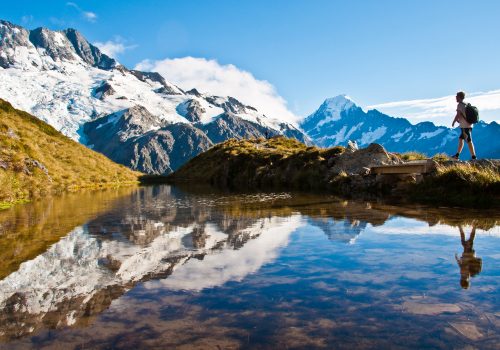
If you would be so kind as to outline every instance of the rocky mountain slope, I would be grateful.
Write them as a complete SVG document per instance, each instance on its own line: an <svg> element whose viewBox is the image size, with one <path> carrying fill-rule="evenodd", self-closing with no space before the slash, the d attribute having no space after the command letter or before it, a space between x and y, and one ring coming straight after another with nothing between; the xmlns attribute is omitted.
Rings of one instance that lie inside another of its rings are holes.
<svg viewBox="0 0 500 350"><path fill-rule="evenodd" d="M138 178L140 174L120 165L114 163L104 156L87 148L63 135L46 123L27 113L13 108L9 103L0 99L0 208L16 201L24 201L43 194L70 189L85 187L97 187L134 182L138 182Z"/></svg>
<svg viewBox="0 0 500 350"><path fill-rule="evenodd" d="M66 135L106 155L112 159L134 169L157 174L169 173L195 155L216 143L232 137L241 138L252 136L286 135L308 143L308 137L295 126L267 116L231 97L213 96L201 93L195 89L185 91L169 82L158 73L137 71L126 68L91 44L76 30L51 31L45 28L38 28L32 31L5 21L0 21L0 97L9 101L17 108L30 112ZM101 139L110 137L115 132L110 143L103 143Z"/></svg>
<svg viewBox="0 0 500 350"><path fill-rule="evenodd" d="M423 122L414 125L404 118L397 118L386 115L376 110L370 110L366 112L346 95L341 95L326 100L316 111L305 119L300 125L316 144L323 147L329 147L337 145L346 145L349 140L356 141L359 146L363 147L375 142L382 145L391 152L399 152L418 151L431 156L437 153L455 154L459 130L435 125L430 122ZM495 122L488 123L480 122L474 126L473 138L479 157L484 158L500 158L500 125ZM468 157L468 151L464 150L462 157Z"/></svg>

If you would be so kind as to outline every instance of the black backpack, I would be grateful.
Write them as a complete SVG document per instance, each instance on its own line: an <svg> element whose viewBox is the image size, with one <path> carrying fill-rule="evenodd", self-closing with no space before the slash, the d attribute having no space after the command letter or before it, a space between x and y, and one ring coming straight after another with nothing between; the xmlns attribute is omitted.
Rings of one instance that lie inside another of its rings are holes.
<svg viewBox="0 0 500 350"><path fill-rule="evenodd" d="M466 119L469 124L474 124L478 122L479 120L479 115L477 107L473 106L469 103L467 103L465 109L465 113Z"/></svg>

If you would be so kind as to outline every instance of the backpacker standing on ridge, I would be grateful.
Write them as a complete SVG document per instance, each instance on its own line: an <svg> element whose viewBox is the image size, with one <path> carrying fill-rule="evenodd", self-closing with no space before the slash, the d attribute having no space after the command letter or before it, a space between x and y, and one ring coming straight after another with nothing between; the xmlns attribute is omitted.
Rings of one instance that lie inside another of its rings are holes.
<svg viewBox="0 0 500 350"><path fill-rule="evenodd" d="M459 136L459 140L457 152L453 157L455 159L459 159L459 157L464 145L464 140L466 140L468 145L469 150L473 160L476 159L476 155L473 142L472 141L472 124L477 122L477 108L475 111L476 119L468 121L466 112L466 108L476 108L469 105L466 105L463 101L465 97L465 93L462 91L456 93L456 100L458 104L456 110L457 112L452 124L452 128L457 121L461 129L461 132Z"/></svg>

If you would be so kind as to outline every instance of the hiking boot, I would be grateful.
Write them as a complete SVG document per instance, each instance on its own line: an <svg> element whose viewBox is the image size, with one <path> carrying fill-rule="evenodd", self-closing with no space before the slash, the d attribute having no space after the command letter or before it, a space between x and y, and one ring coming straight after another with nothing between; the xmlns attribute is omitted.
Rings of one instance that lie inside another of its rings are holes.
<svg viewBox="0 0 500 350"><path fill-rule="evenodd" d="M472 160L477 160L477 158L474 154L471 159Z"/></svg>
<svg viewBox="0 0 500 350"><path fill-rule="evenodd" d="M450 157L453 159L458 160L459 158L459 154L457 153L454 155Z"/></svg>

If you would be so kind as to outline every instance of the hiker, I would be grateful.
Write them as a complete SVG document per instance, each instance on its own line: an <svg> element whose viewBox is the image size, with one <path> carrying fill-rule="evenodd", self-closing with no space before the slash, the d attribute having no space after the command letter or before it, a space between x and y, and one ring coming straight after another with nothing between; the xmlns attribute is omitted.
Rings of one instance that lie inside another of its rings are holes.
<svg viewBox="0 0 500 350"><path fill-rule="evenodd" d="M452 127L454 127L455 123L458 122L461 129L461 132L459 136L459 140L457 152L452 158L456 159L458 160L464 145L464 140L466 141L471 155L473 160L476 160L476 155L473 142L472 141L472 124L467 121L466 116L466 106L463 101L465 98L465 94L462 90L456 93L456 100L458 104L456 111L457 112L452 124Z"/></svg>
<svg viewBox="0 0 500 350"><path fill-rule="evenodd" d="M461 238L461 242L463 247L463 251L462 255L459 260L456 253L455 256L456 260L459 266L461 275L460 284L463 289L468 289L470 285L470 277L473 277L481 272L482 268L482 259L475 256L475 252L473 248L473 243L475 236L475 232L476 228L474 223L468 240L465 239L464 231L461 225L459 225L459 230Z"/></svg>

